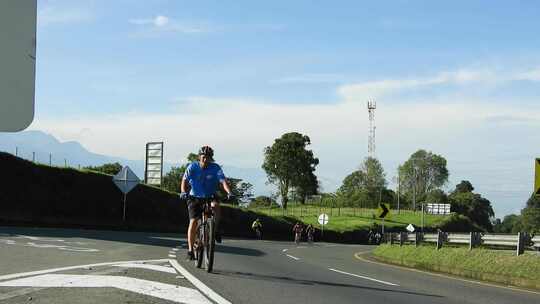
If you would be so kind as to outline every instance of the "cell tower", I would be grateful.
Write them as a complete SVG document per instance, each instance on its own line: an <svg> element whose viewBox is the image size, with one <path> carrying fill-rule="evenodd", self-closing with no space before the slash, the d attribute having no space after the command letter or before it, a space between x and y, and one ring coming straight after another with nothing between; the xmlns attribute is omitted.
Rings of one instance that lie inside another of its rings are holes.
<svg viewBox="0 0 540 304"><path fill-rule="evenodd" d="M369 122L370 120L369 129L368 149L368 153L369 157L374 158L375 156L375 131L376 129L374 121L374 117L376 106L376 102L368 100L367 105L369 116Z"/></svg>

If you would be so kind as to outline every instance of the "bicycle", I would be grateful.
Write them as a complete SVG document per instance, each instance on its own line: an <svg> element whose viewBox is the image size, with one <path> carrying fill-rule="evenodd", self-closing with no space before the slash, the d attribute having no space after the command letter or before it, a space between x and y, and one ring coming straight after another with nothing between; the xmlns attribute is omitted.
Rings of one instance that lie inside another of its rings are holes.
<svg viewBox="0 0 540 304"><path fill-rule="evenodd" d="M212 198L207 198L205 199L199 199L203 201L203 208L202 217L197 220L198 224L198 227L193 248L193 252L195 257L195 265L197 268L201 268L204 259L206 269L208 273L212 272L214 263L215 241L215 225L214 212L211 203L214 199Z"/></svg>
<svg viewBox="0 0 540 304"><path fill-rule="evenodd" d="M262 240L262 233L260 228L255 228L254 231L255 229L256 236L258 240Z"/></svg>

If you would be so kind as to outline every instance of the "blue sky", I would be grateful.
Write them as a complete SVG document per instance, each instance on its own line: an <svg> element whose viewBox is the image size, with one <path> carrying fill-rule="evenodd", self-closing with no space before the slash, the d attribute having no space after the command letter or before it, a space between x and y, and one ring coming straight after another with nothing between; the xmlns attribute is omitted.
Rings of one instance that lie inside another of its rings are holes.
<svg viewBox="0 0 540 304"><path fill-rule="evenodd" d="M368 116L365 103L369 99L376 99L377 153L391 180L398 165L421 147L447 157L451 176L447 191L462 179L469 179L479 192L492 201L498 216L519 212L532 189L533 158L539 156L540 73L539 2L531 1L252 1L38 1L38 35L35 121L30 128L46 131L64 140L77 140L93 152L135 159L143 159L145 141L165 140L168 161L178 161L201 144L215 145L220 162L243 167L260 167L263 149L284 132L299 131L311 136L314 151L321 161L318 171L326 191L334 191L345 176L358 166L367 153Z"/></svg>

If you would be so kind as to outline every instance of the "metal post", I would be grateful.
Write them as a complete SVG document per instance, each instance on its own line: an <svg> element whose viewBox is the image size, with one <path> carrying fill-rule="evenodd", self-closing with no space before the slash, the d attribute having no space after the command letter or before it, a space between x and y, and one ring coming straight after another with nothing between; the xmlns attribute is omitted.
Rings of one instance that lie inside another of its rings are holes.
<svg viewBox="0 0 540 304"><path fill-rule="evenodd" d="M67 167L67 159L64 159L65 163L65 167Z"/></svg>
<svg viewBox="0 0 540 304"><path fill-rule="evenodd" d="M35 152L32 152L32 162L35 162Z"/></svg>
<svg viewBox="0 0 540 304"><path fill-rule="evenodd" d="M18 156L18 147L16 147L15 156Z"/></svg>
<svg viewBox="0 0 540 304"><path fill-rule="evenodd" d="M438 230L437 239L437 250L441 249L441 248L443 244L443 232L440 230Z"/></svg>
<svg viewBox="0 0 540 304"><path fill-rule="evenodd" d="M124 194L124 198L123 213L123 220L125 223L126 217L126 196L127 196L125 192Z"/></svg>
<svg viewBox="0 0 540 304"><path fill-rule="evenodd" d="M524 249L525 237L526 233L524 232L519 232L518 235L518 240L517 249L516 253L518 256L524 253Z"/></svg>
<svg viewBox="0 0 540 304"><path fill-rule="evenodd" d="M424 230L424 203L422 203L422 210L421 225L421 231L423 234Z"/></svg>
<svg viewBox="0 0 540 304"><path fill-rule="evenodd" d="M49 153L49 166L52 166L52 155L53 154Z"/></svg>
<svg viewBox="0 0 540 304"><path fill-rule="evenodd" d="M398 182L397 189L398 187L397 192L397 204L398 214L400 214L400 172L398 167Z"/></svg>

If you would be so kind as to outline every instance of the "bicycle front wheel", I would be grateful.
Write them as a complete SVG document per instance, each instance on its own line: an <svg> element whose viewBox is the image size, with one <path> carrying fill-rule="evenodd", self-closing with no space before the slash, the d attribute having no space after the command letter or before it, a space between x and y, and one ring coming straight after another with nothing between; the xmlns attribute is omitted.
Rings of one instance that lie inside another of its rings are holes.
<svg viewBox="0 0 540 304"><path fill-rule="evenodd" d="M207 231L206 231L208 234L207 241L205 245L205 260L206 268L207 272L212 272L213 268L214 259L215 243L215 226L214 219L210 217L207 221Z"/></svg>
<svg viewBox="0 0 540 304"><path fill-rule="evenodd" d="M205 226L202 220L199 220L198 232L197 239L197 246L195 251L196 257L196 259L195 264L197 268L201 268L202 267L204 247Z"/></svg>

